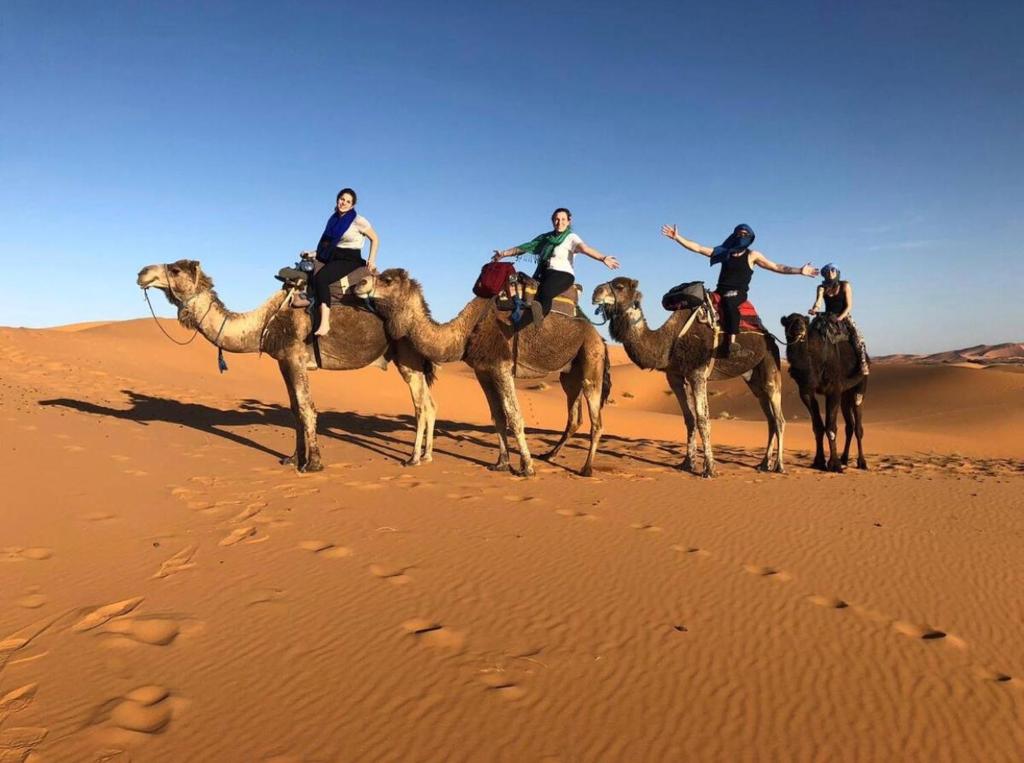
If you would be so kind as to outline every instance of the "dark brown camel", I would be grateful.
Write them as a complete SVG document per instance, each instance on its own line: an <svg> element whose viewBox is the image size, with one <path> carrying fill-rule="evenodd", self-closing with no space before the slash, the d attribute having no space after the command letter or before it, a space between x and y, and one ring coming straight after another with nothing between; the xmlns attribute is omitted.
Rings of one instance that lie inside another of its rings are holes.
<svg viewBox="0 0 1024 763"><path fill-rule="evenodd" d="M746 359L716 359L717 331L710 324L697 320L690 309L676 310L660 328L651 330L646 324L641 305L642 296L636 280L621 277L595 287L592 302L603 307L609 319L611 336L622 343L631 360L641 368L663 371L682 411L687 431L687 451L681 469L691 471L695 469L696 431L700 431L704 452L703 477L714 477L715 467L712 451L707 391L707 381L741 376L760 403L768 424L769 435L765 454L758 469L783 473L783 436L785 424L781 406L782 381L778 348L772 338L762 333L741 333L736 340L752 354Z"/></svg>
<svg viewBox="0 0 1024 763"><path fill-rule="evenodd" d="M787 348L786 352L790 375L798 385L801 399L809 411L816 442L816 452L812 467L840 473L848 463L852 437L856 435L858 451L857 466L861 469L868 469L862 447L863 428L862 411L868 378L860 373L860 366L856 350L849 341L831 342L825 335L826 318L820 315L809 322L807 317L794 313L780 319L786 334ZM837 420L840 409L845 422L846 436L844 449L841 458L837 452ZM823 422L816 394L824 395L826 412ZM822 440L827 436L831 455L826 465Z"/></svg>
<svg viewBox="0 0 1024 763"><path fill-rule="evenodd" d="M294 464L299 471L318 471L323 468L316 435L317 414L309 388L307 365L309 358L305 341L310 331L310 318L305 310L291 308L287 303L290 293L287 287L277 291L259 307L246 313L235 313L227 310L213 289L213 281L202 270L198 261L180 260L173 263L145 266L138 275L137 282L142 289L155 288L162 290L178 312L178 321L187 328L196 330L212 343L229 353L265 353L277 360L288 391L291 409L296 418L296 448L294 454L281 462ZM417 430L412 456L405 463L412 466L431 459L436 406L429 389L434 379L433 363L414 350L408 342L394 341L387 336L380 318L351 304L339 303L331 307L331 334L319 339L323 369L328 370L350 370L364 367L383 357L394 362L410 390L416 414Z"/></svg>

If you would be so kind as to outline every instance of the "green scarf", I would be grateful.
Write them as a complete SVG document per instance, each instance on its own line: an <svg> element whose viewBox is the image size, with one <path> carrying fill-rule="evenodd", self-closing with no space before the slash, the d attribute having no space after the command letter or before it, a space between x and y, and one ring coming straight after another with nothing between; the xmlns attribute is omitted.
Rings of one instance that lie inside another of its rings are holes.
<svg viewBox="0 0 1024 763"><path fill-rule="evenodd" d="M559 234L553 230L538 236L529 242L516 246L523 253L535 253L539 268L545 268L553 253L553 250L565 240L572 232L571 225Z"/></svg>

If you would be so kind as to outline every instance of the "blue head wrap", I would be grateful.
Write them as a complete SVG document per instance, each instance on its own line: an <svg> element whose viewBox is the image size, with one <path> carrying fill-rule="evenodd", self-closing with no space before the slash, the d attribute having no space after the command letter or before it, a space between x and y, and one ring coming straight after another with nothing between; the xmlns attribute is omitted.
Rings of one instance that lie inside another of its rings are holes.
<svg viewBox="0 0 1024 763"><path fill-rule="evenodd" d="M833 263L826 263L820 270L823 280L823 285L830 285L839 281L840 277L840 269ZM825 274L829 272L835 272L835 278L831 279Z"/></svg>
<svg viewBox="0 0 1024 763"><path fill-rule="evenodd" d="M751 227L745 224L741 224L736 226L732 234L726 238L720 246L714 248L710 262L712 266L722 263L730 256L749 249L755 239L755 235Z"/></svg>

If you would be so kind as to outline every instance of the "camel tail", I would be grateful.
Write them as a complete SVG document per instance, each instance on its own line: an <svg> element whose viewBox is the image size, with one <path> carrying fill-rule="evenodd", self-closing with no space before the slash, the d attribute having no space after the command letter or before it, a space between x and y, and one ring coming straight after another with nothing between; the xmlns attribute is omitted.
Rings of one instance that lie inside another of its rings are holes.
<svg viewBox="0 0 1024 763"><path fill-rule="evenodd" d="M609 353L607 343L603 341L604 353L604 361L601 396L601 405L604 406L611 392L612 385Z"/></svg>
<svg viewBox="0 0 1024 763"><path fill-rule="evenodd" d="M436 382L437 376L437 366L430 360L424 357L423 371L428 387L432 386Z"/></svg>

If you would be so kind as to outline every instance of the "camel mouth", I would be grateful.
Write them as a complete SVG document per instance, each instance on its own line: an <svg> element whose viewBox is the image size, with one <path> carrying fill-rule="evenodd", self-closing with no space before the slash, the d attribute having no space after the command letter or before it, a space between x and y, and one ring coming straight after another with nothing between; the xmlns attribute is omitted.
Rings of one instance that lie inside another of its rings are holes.
<svg viewBox="0 0 1024 763"><path fill-rule="evenodd" d="M154 288L167 289L166 284L162 282L159 271L151 266L143 269L138 275L137 280L137 285L142 289Z"/></svg>
<svg viewBox="0 0 1024 763"><path fill-rule="evenodd" d="M364 298L371 296L374 289L374 285L371 278L365 277L352 287L352 291L357 297Z"/></svg>
<svg viewBox="0 0 1024 763"><path fill-rule="evenodd" d="M592 305L597 305L610 306L615 304L615 299L607 285L599 285L592 294Z"/></svg>

